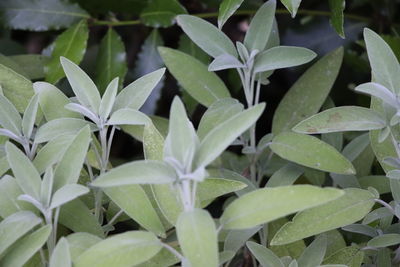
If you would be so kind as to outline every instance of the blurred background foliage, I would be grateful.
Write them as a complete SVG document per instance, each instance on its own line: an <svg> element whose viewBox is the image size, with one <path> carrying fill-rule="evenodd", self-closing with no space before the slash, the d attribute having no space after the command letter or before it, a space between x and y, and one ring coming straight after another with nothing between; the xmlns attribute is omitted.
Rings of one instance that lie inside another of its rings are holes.
<svg viewBox="0 0 400 267"><path fill-rule="evenodd" d="M186 13L196 15L217 24L218 12L222 0L69 0L0 0L1 23L0 34L0 63L12 69L31 80L44 80L55 84L68 95L71 91L59 62L59 57L64 56L79 64L95 81L101 92L112 78L119 76L122 86L143 75L162 67L164 64L157 51L157 46L166 46L179 49L190 54L206 64L210 62L209 56L196 47L175 23L174 19L176 15ZM302 46L313 50L321 57L330 51L340 46L344 46L345 52L344 62L337 80L332 91L331 96L336 105L369 105L369 98L352 92L355 84L359 84L370 80L369 66L361 35L363 27L369 27L376 31L389 43L396 55L400 58L400 0L331 0L327 1L311 0L280 0L276 16L282 45ZM270 132L273 113L284 94L311 63L301 67L278 70L271 76L269 85L263 86L261 100L267 102L267 110L260 121L258 137ZM181 94L194 122L198 121L204 109L183 91L171 75L167 74L143 107L144 112L168 118L170 104L174 95ZM260 0L245 0L240 8L223 26L223 31L234 41L243 39L250 18L264 1ZM141 145L125 134L119 133L112 153L115 159L141 157ZM218 73L228 87L234 97L243 100L236 73L232 71L222 71Z"/></svg>

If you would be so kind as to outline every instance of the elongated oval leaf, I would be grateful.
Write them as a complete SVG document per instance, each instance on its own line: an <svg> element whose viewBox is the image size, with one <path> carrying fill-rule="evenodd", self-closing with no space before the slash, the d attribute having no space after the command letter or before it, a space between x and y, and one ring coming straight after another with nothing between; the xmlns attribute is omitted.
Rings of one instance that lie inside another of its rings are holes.
<svg viewBox="0 0 400 267"><path fill-rule="evenodd" d="M355 174L355 169L351 163L333 147L315 137L302 134L288 132L284 132L274 138L270 147L272 151L281 157L299 164L305 166L319 170L341 174Z"/></svg>
<svg viewBox="0 0 400 267"><path fill-rule="evenodd" d="M345 107L337 107L326 110L310 117L296 125L293 129L295 132L311 134L350 131L366 131L370 130L381 129L386 126L386 121L380 114L370 109L356 106L347 106Z"/></svg>
<svg viewBox="0 0 400 267"><path fill-rule="evenodd" d="M277 256L269 249L261 245L251 241L247 241L249 242L246 242L246 245L254 256L263 267L284 267L283 263L281 261L278 256Z"/></svg>
<svg viewBox="0 0 400 267"><path fill-rule="evenodd" d="M237 58L237 53L235 48L231 40L223 33L216 27L210 23L200 18L194 16L188 15L179 15L177 18L178 25L181 26L182 30L189 36L192 41L206 52L206 53L215 58L223 54L229 54ZM204 36L208 36L208 39L203 38Z"/></svg>
<svg viewBox="0 0 400 267"><path fill-rule="evenodd" d="M288 131L299 122L318 112L321 108L333 85L340 68L343 56L343 48L338 48L322 58L307 70L297 81L291 88L281 101L274 114L272 129L273 134L276 135L284 131Z"/></svg>
<svg viewBox="0 0 400 267"><path fill-rule="evenodd" d="M12 103L5 97L2 95L0 95L0 125L4 128L14 133L15 135L20 136L22 135L22 121L21 117L19 113Z"/></svg>
<svg viewBox="0 0 400 267"><path fill-rule="evenodd" d="M292 67L304 64L310 61L316 57L316 54L312 51L308 49L300 47L282 46L278 46L267 50L257 55L254 66L254 72L262 72L267 71L284 68Z"/></svg>
<svg viewBox="0 0 400 267"><path fill-rule="evenodd" d="M104 120L108 119L114 105L116 97L118 90L119 79L120 78L116 77L109 83L102 97L99 108L99 116Z"/></svg>
<svg viewBox="0 0 400 267"><path fill-rule="evenodd" d="M222 29L222 27L229 18L229 17L233 15L234 13L240 6L243 2L245 0L224 0L220 5L219 9L218 20L218 28L221 29Z"/></svg>
<svg viewBox="0 0 400 267"><path fill-rule="evenodd" d="M301 256L297 259L299 266L306 267L310 267L319 266L322 262L324 258L326 252L327 246L327 237L324 235L320 235L304 250Z"/></svg>
<svg viewBox="0 0 400 267"><path fill-rule="evenodd" d="M65 77L65 75L60 62L60 57L65 57L69 59L76 64L80 63L85 53L87 44L88 36L88 29L87 25L86 20L82 20L58 36L54 43L54 47L51 56L50 60L46 64L46 81L55 85L61 78Z"/></svg>
<svg viewBox="0 0 400 267"><path fill-rule="evenodd" d="M32 98L29 103L26 110L25 110L22 121L22 130L23 134L26 138L30 139L35 123L35 120L37 116L38 108L38 101L39 99L37 94L32 97Z"/></svg>
<svg viewBox="0 0 400 267"><path fill-rule="evenodd" d="M254 227L254 226L269 222L287 215L323 204L338 198L345 193L340 190L332 188L323 188L307 185L297 185L295 186L284 186L280 187L259 189L246 194L232 202L225 210L220 220L225 229L241 229ZM259 203L265 203L262 205Z"/></svg>
<svg viewBox="0 0 400 267"><path fill-rule="evenodd" d="M373 247L381 248L382 247L387 247L399 244L400 242L400 234L385 234L375 237L368 242L367 245Z"/></svg>
<svg viewBox="0 0 400 267"><path fill-rule="evenodd" d="M265 107L264 103L255 106L233 116L227 120L216 127L207 134L201 142L199 149L196 154L194 163L196 167L206 166L219 156L236 138L255 123L262 113ZM228 132L227 129L231 129Z"/></svg>
<svg viewBox="0 0 400 267"><path fill-rule="evenodd" d="M82 195L86 194L90 191L87 187L77 184L67 184L56 191L52 197L50 209L53 209L58 207L64 204L77 198Z"/></svg>
<svg viewBox="0 0 400 267"><path fill-rule="evenodd" d="M360 85L355 88L355 91L365 93L378 98L393 107L397 109L398 105L395 94L388 89L382 85L377 83L371 82L367 83L365 83Z"/></svg>
<svg viewBox="0 0 400 267"><path fill-rule="evenodd" d="M116 267L124 267L133 266L144 262L152 257L160 251L162 247L160 242L155 235L149 232L139 231L131 231L116 235L99 242L82 253L74 264L75 267L85 267L90 266L103 267L107 267L111 266Z"/></svg>
<svg viewBox="0 0 400 267"><path fill-rule="evenodd" d="M109 28L106 34L102 40L100 46L97 59L96 60L96 83L98 87L100 92L103 93L108 85L115 77L119 77L119 86L123 83L125 76L127 72L127 68L125 47L120 37L114 29Z"/></svg>
<svg viewBox="0 0 400 267"><path fill-rule="evenodd" d="M188 260L190 262L190 266L194 267L213 266L218 266L218 250L217 233L214 221L207 211L199 209L193 209L195 210L182 212L177 221L176 228L178 238L183 254Z"/></svg>
<svg viewBox="0 0 400 267"><path fill-rule="evenodd" d="M145 125L151 123L151 122L150 118L143 113L137 110L129 108L124 108L116 111L112 114L110 118L107 122L108 125Z"/></svg>
<svg viewBox="0 0 400 267"><path fill-rule="evenodd" d="M200 201L210 200L226 194L240 190L248 186L244 183L239 181L221 178L206 178L205 180L197 185L197 194Z"/></svg>
<svg viewBox="0 0 400 267"><path fill-rule="evenodd" d="M314 235L351 224L363 218L370 210L374 204L374 196L369 191L355 188L344 189L345 194L337 199L317 207L298 213L294 218L292 222L289 222L282 227L273 238L271 242L272 245L281 245L290 243Z"/></svg>
<svg viewBox="0 0 400 267"><path fill-rule="evenodd" d="M174 182L176 178L176 174L174 169L165 163L160 161L144 160L124 164L115 168L104 174L99 176L93 183L92 181L92 186L101 187L110 187L127 185L136 184L159 184L170 183Z"/></svg>
<svg viewBox="0 0 400 267"><path fill-rule="evenodd" d="M171 74L176 78L179 83L191 96L204 106L209 106L217 100L223 98L230 97L230 93L221 79L213 72L209 72L206 65L193 57L180 51L165 47L160 47L159 52Z"/></svg>
<svg viewBox="0 0 400 267"><path fill-rule="evenodd" d="M62 237L58 242L51 255L49 263L49 267L71 267L72 265L71 256L68 242L66 238Z"/></svg>

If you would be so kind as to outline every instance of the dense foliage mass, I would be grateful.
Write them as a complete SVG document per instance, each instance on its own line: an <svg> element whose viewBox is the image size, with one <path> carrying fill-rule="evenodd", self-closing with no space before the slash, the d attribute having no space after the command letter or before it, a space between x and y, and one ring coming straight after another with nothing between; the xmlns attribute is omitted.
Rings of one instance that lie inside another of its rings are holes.
<svg viewBox="0 0 400 267"><path fill-rule="evenodd" d="M2 0L0 4L2 23L0 46L0 257L0 267L79 267L180 266L189 267L239 266L303 267L327 266L398 266L400 262L400 66L397 58L400 54L399 26L394 19L398 1L334 0L303 3L299 0L225 0L221 1L133 0L113 1L73 0ZM275 97L286 87L290 87L283 97Z"/></svg>

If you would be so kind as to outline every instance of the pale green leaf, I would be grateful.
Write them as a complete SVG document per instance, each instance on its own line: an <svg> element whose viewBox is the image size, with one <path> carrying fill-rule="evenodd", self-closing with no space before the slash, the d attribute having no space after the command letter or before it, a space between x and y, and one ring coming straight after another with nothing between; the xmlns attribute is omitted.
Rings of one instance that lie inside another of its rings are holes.
<svg viewBox="0 0 400 267"><path fill-rule="evenodd" d="M400 234L397 234L394 233L390 234L385 234L375 237L369 241L368 241L367 245L371 247L377 247L377 248L393 246L399 244L400 242Z"/></svg>
<svg viewBox="0 0 400 267"><path fill-rule="evenodd" d="M11 131L13 133L18 136L22 136L22 121L21 117L19 113L14 106L7 98L2 95L0 95L0 125L4 128Z"/></svg>
<svg viewBox="0 0 400 267"><path fill-rule="evenodd" d="M70 251L68 242L66 238L62 237L58 242L51 255L49 263L49 267L72 267L72 264Z"/></svg>
<svg viewBox="0 0 400 267"><path fill-rule="evenodd" d="M349 267L360 267L363 261L364 257L364 252L357 246L350 246L341 249L325 259L323 263L324 264L343 264Z"/></svg>
<svg viewBox="0 0 400 267"><path fill-rule="evenodd" d="M117 77L110 82L106 88L101 100L99 108L99 116L104 120L108 119L114 105L116 97L118 90L119 78Z"/></svg>
<svg viewBox="0 0 400 267"><path fill-rule="evenodd" d="M40 190L40 200L39 202L45 207L49 207L50 205L52 195L53 191L54 177L53 167L49 167L46 171L43 177Z"/></svg>
<svg viewBox="0 0 400 267"><path fill-rule="evenodd" d="M86 194L90 191L87 187L77 184L67 184L62 187L56 191L55 192L52 198L51 203L50 209L53 209L58 207L77 198L82 195Z"/></svg>
<svg viewBox="0 0 400 267"><path fill-rule="evenodd" d="M240 229L253 227L260 224L266 223L290 214L320 205L338 198L343 195L343 191L332 188L323 188L307 185L298 185L294 186L284 186L280 187L259 189L244 195L238 199L234 200L225 210L220 220L225 229ZM262 205L259 203L265 203Z"/></svg>
<svg viewBox="0 0 400 267"><path fill-rule="evenodd" d="M35 120L37 116L39 99L38 95L37 94L32 97L24 113L22 120L22 130L23 134L26 138L30 139L35 123Z"/></svg>
<svg viewBox="0 0 400 267"><path fill-rule="evenodd" d="M245 243L249 249L254 256L260 264L264 267L284 267L283 263L281 261L278 256L277 256L269 249L261 245L251 241L249 241Z"/></svg>
<svg viewBox="0 0 400 267"><path fill-rule="evenodd" d="M77 262L76 261L81 254L89 248L91 247L102 240L102 239L95 235L85 232L77 232L79 233L74 233L67 236L66 238L68 242L69 252L70 252L70 256L73 262Z"/></svg>
<svg viewBox="0 0 400 267"><path fill-rule="evenodd" d="M325 235L321 235L316 238L303 252L301 256L297 259L299 266L304 267L310 267L319 266L322 262L324 258L326 252L327 246L327 238Z"/></svg>
<svg viewBox="0 0 400 267"><path fill-rule="evenodd" d="M397 109L398 105L396 98L396 95L388 89L382 85L374 82L368 82L370 83L365 83L360 85L355 88L355 91L365 93L378 98L393 107Z"/></svg>
<svg viewBox="0 0 400 267"><path fill-rule="evenodd" d="M219 9L218 20L218 28L221 29L222 29L222 27L229 18L229 17L233 15L234 13L240 6L243 2L245 0L224 0L220 5Z"/></svg>
<svg viewBox="0 0 400 267"><path fill-rule="evenodd" d="M137 110L130 108L123 108L116 111L111 115L109 120L107 122L108 125L145 125L151 123L151 122L150 118L143 113Z"/></svg>
<svg viewBox="0 0 400 267"><path fill-rule="evenodd" d="M289 163L284 166L275 172L269 179L266 185L266 187L273 187L291 185L305 172L304 168L293 163Z"/></svg>
<svg viewBox="0 0 400 267"><path fill-rule="evenodd" d="M197 194L200 201L210 200L226 194L240 190L248 186L245 183L238 181L221 178L206 178L205 180L197 185Z"/></svg>
<svg viewBox="0 0 400 267"><path fill-rule="evenodd" d="M217 71L222 70L229 69L246 68L245 64L241 63L237 58L229 54L222 54L214 59L210 64L208 67L209 72L210 71Z"/></svg>

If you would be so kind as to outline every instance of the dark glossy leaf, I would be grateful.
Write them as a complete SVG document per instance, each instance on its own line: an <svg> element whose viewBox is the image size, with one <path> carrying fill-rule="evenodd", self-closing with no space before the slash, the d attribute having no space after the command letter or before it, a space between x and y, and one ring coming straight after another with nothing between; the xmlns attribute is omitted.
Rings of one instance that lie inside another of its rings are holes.
<svg viewBox="0 0 400 267"><path fill-rule="evenodd" d="M296 16L297 12L298 9L302 0L281 0L282 4L286 7L291 14L293 19Z"/></svg>
<svg viewBox="0 0 400 267"><path fill-rule="evenodd" d="M187 12L185 8L176 0L152 0L148 2L148 6L141 12L140 17L144 24L148 26L155 27L167 27L172 25L176 16L180 14L186 14Z"/></svg>
<svg viewBox="0 0 400 267"><path fill-rule="evenodd" d="M221 30L222 27L229 18L229 17L233 15L234 13L240 6L243 2L245 0L224 0L220 5L219 9L218 20L218 26Z"/></svg>
<svg viewBox="0 0 400 267"><path fill-rule="evenodd" d="M332 25L335 30L340 36L340 37L345 38L345 35L343 27L344 20L344 16L343 12L345 8L346 2L345 4L345 0L329 0L329 4L331 11L331 17L330 21Z"/></svg>

